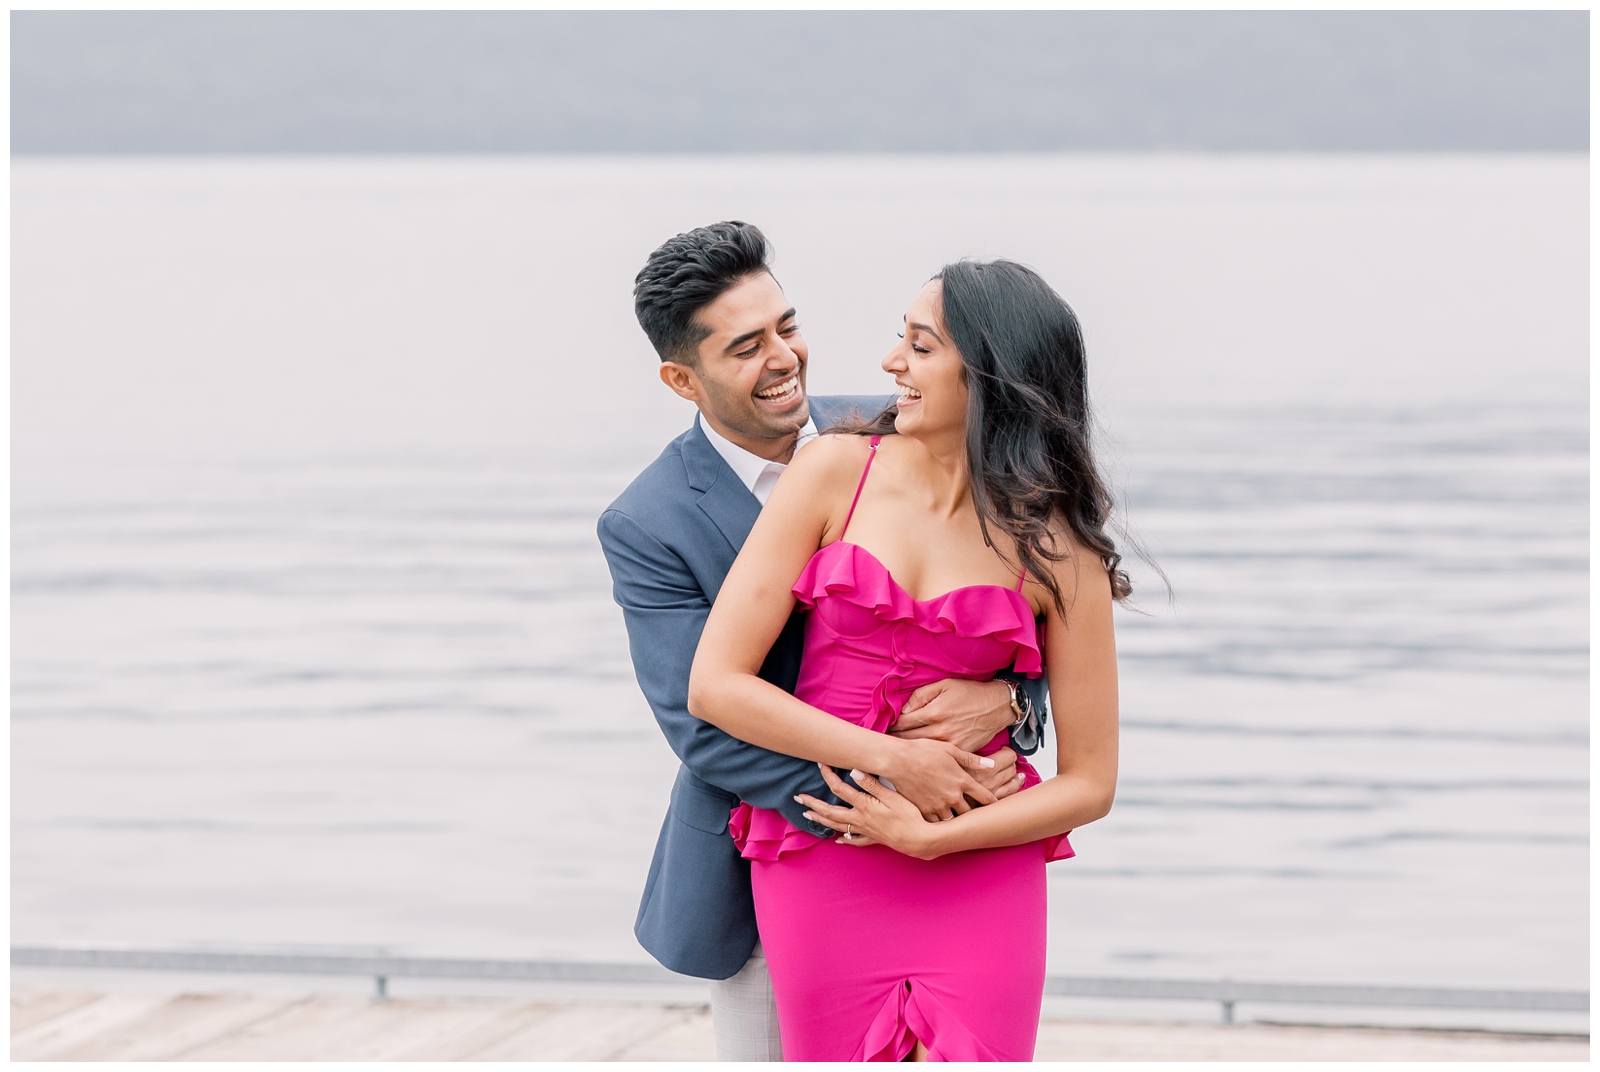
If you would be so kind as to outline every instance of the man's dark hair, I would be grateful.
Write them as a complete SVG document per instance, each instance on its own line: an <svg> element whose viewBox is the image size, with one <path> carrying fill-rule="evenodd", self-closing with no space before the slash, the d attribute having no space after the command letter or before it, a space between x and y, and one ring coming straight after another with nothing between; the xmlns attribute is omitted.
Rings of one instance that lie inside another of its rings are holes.
<svg viewBox="0 0 1600 1072"><path fill-rule="evenodd" d="M770 246L759 228L741 221L722 221L674 236L654 251L636 277L634 293L636 315L643 330L663 361L676 361L693 366L698 345L711 331L694 320L694 314L747 276L769 271Z"/></svg>

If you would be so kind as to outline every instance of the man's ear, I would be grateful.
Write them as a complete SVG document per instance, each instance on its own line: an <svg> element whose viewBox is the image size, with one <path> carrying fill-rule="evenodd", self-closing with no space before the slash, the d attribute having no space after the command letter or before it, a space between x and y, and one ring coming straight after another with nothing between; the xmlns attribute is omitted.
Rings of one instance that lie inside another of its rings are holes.
<svg viewBox="0 0 1600 1072"><path fill-rule="evenodd" d="M670 361L662 361L659 374L663 383L682 398L698 403L702 397L699 381L695 371L689 366Z"/></svg>

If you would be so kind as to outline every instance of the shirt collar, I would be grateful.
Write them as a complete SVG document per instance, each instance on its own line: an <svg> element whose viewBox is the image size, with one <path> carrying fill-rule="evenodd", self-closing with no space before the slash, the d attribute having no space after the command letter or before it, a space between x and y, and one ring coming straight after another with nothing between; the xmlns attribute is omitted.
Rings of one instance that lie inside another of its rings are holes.
<svg viewBox="0 0 1600 1072"><path fill-rule="evenodd" d="M735 444L718 433L709 422L697 415L697 422L712 446L727 463L747 489L755 494L757 482L770 470L780 473L787 467L782 463L772 462L756 455ZM797 449L819 434L813 418L809 418L800 431L796 445Z"/></svg>

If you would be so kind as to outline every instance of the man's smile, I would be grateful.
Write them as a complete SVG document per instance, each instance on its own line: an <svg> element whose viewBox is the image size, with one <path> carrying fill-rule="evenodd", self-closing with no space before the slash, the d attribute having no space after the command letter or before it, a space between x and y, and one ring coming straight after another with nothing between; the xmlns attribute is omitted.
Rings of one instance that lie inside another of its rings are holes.
<svg viewBox="0 0 1600 1072"><path fill-rule="evenodd" d="M754 397L761 402L776 408L787 408L802 397L803 391L797 373L781 381L766 388L754 392Z"/></svg>

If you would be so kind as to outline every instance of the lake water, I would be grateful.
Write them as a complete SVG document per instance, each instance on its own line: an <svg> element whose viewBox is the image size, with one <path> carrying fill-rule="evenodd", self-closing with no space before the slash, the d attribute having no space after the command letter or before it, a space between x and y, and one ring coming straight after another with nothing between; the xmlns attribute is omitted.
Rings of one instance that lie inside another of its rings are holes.
<svg viewBox="0 0 1600 1072"><path fill-rule="evenodd" d="M627 294L642 257L668 234L718 218L745 217L766 227L813 350L812 391L883 391L876 364L919 281L953 256L1004 253L1036 264L1084 317L1107 454L1132 526L1172 579L1173 600L1141 569L1137 609L1119 613L1124 725L1122 782L1113 815L1074 836L1078 857L1050 868L1052 971L1369 982L1579 987L1588 977L1588 162L1582 157L1241 157L571 158L29 160L13 163L12 940L376 944L420 954L642 960L630 926L676 763L637 692L593 525L600 510L691 416L658 383Z"/></svg>

